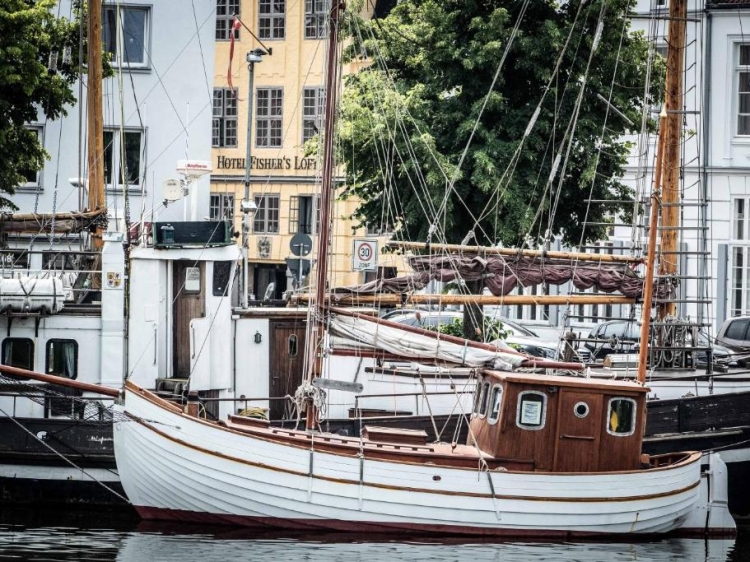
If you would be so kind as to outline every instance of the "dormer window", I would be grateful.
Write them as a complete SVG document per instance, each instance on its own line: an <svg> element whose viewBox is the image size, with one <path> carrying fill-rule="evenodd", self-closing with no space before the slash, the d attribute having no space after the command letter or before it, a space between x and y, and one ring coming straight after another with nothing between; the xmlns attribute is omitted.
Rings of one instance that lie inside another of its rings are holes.
<svg viewBox="0 0 750 562"><path fill-rule="evenodd" d="M544 427L546 418L546 405L547 397L543 392L535 391L525 391L520 393L518 398L517 415L516 423L519 428L530 430L539 430Z"/></svg>

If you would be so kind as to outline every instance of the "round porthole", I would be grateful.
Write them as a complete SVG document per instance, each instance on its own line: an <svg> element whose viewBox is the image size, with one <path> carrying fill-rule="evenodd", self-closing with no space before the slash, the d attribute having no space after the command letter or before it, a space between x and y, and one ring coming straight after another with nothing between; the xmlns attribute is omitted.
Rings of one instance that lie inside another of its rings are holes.
<svg viewBox="0 0 750 562"><path fill-rule="evenodd" d="M574 407L574 412L577 418L585 418L589 413L589 406L584 402L577 402Z"/></svg>

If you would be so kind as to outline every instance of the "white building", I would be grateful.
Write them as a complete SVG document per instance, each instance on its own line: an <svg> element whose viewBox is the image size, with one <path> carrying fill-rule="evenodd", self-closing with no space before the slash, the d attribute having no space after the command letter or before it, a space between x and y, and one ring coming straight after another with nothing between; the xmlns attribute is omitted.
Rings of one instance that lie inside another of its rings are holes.
<svg viewBox="0 0 750 562"><path fill-rule="evenodd" d="M214 77L214 41L216 21L216 0L162 0L158 2L134 0L122 4L113 0L103 0L102 27L104 46L113 56L114 75L103 81L103 101L105 186L111 229L115 226L111 220L124 218L126 199L128 199L130 220L140 220L142 209L146 214L145 220L183 220L185 206L193 198L187 198L163 208L162 183L169 178L180 179L175 167L180 159L211 160L212 85ZM85 181L87 177L86 141L86 75L82 87L74 86L81 100L76 106L67 108L68 117L48 122L41 115L38 123L29 124L38 131L51 158L40 172L17 190L13 200L22 212L74 211L86 206ZM209 214L209 181L207 177L198 182L195 214L199 220ZM73 19L70 0L61 0L57 14ZM128 174L121 173L123 155ZM116 15L120 4L120 26Z"/></svg>

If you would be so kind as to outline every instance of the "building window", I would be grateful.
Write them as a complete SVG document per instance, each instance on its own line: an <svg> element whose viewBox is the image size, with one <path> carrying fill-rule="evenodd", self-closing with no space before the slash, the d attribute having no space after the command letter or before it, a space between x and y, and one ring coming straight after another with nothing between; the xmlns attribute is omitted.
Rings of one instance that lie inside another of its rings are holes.
<svg viewBox="0 0 750 562"><path fill-rule="evenodd" d="M630 398L612 398L609 402L609 408L607 422L607 432L612 435L621 436L625 436L632 435L635 430L635 415L636 401Z"/></svg>
<svg viewBox="0 0 750 562"><path fill-rule="evenodd" d="M282 147L282 118L283 92L281 88L260 88L257 90L256 147Z"/></svg>
<svg viewBox="0 0 750 562"><path fill-rule="evenodd" d="M25 180L19 187L25 188L34 187L39 187L41 183L41 172L42 171L30 168L20 170L20 173L24 176ZM37 136L41 146L44 146L43 130L43 126L39 125L27 125L25 128Z"/></svg>
<svg viewBox="0 0 750 562"><path fill-rule="evenodd" d="M738 64L736 68L737 78L738 97L737 106L737 135L750 135L750 44L740 44L737 49L738 57Z"/></svg>
<svg viewBox="0 0 750 562"><path fill-rule="evenodd" d="M34 344L31 339L23 338L4 338L2 345L2 363L5 365L34 371Z"/></svg>
<svg viewBox="0 0 750 562"><path fill-rule="evenodd" d="M523 429L534 430L538 430L544 427L546 415L546 395L541 392L535 391L524 391L519 394L517 410L517 426Z"/></svg>
<svg viewBox="0 0 750 562"><path fill-rule="evenodd" d="M259 7L259 37L262 39L285 39L285 0L260 0Z"/></svg>
<svg viewBox="0 0 750 562"><path fill-rule="evenodd" d="M108 6L103 8L102 34L105 51L113 55L112 65L116 66L121 65L125 67L147 67L147 51L149 32L149 8L126 6L119 7L119 23L118 19L118 8L114 6Z"/></svg>
<svg viewBox="0 0 750 562"><path fill-rule="evenodd" d="M733 202L732 219L732 244L730 248L731 261L730 282L731 287L730 296L730 307L732 316L748 314L750 310L750 227L749 220L750 198L735 198Z"/></svg>
<svg viewBox="0 0 750 562"><path fill-rule="evenodd" d="M233 19L235 15L239 16L240 12L240 0L217 0L216 13L216 21L215 40L230 40L232 29ZM235 39L239 39L239 29L234 29Z"/></svg>
<svg viewBox="0 0 750 562"><path fill-rule="evenodd" d="M220 193L211 193L210 198L210 220L218 220L233 219L234 215L234 194Z"/></svg>
<svg viewBox="0 0 750 562"><path fill-rule="evenodd" d="M330 4L328 0L305 0L305 39L322 39L326 37L327 18Z"/></svg>
<svg viewBox="0 0 750 562"><path fill-rule="evenodd" d="M144 135L142 131L136 130L127 130L122 134L116 129L104 130L104 172L105 182L109 189L116 189L118 185L128 185L137 186L140 182L143 140ZM117 178L117 184L113 183L113 178ZM113 170L117 170L117 175L113 174Z"/></svg>
<svg viewBox="0 0 750 562"><path fill-rule="evenodd" d="M318 88L303 88L303 120L302 124L303 132L303 143L308 141L320 132L324 118L325 92L324 88L316 87Z"/></svg>
<svg viewBox="0 0 750 562"><path fill-rule="evenodd" d="M310 234L314 234L319 231L320 219L319 197L315 196L292 196L290 200L289 234L299 233Z"/></svg>
<svg viewBox="0 0 750 562"><path fill-rule="evenodd" d="M279 232L279 219L280 195L255 195L254 200L257 206L257 210L254 218L253 227L253 232L263 234L275 234Z"/></svg>
<svg viewBox="0 0 750 562"><path fill-rule="evenodd" d="M47 342L46 367L45 373L73 379L77 379L77 354L78 346L76 340L58 339L52 339Z"/></svg>
<svg viewBox="0 0 750 562"><path fill-rule="evenodd" d="M212 147L237 147L238 128L237 121L237 96L231 89L225 88L215 88L213 95Z"/></svg>

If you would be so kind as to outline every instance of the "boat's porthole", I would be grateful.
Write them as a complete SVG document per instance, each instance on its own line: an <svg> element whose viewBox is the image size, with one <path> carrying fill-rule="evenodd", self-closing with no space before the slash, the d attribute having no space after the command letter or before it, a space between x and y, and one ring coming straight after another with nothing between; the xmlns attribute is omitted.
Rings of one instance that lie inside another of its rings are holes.
<svg viewBox="0 0 750 562"><path fill-rule="evenodd" d="M577 402L574 407L574 412L577 418L585 418L589 413L589 406L584 402Z"/></svg>
<svg viewBox="0 0 750 562"><path fill-rule="evenodd" d="M431 478L435 481L441 481L441 476L437 475L435 475Z"/></svg>

